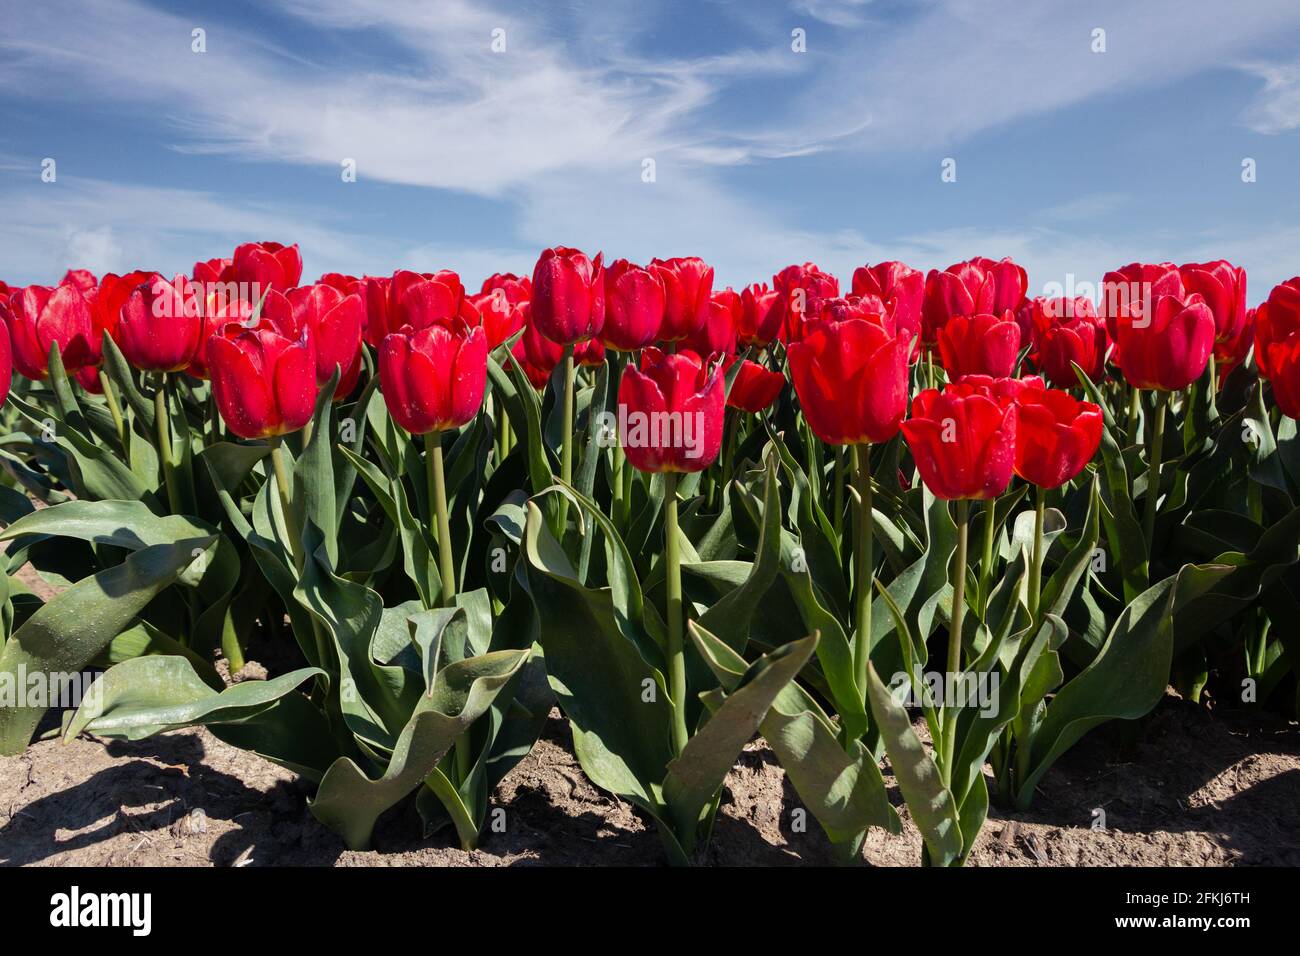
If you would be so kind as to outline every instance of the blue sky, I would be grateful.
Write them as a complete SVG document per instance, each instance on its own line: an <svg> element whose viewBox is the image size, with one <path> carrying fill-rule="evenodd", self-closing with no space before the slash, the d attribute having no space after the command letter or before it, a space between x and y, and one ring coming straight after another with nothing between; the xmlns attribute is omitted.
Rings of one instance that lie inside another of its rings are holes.
<svg viewBox="0 0 1300 956"><path fill-rule="evenodd" d="M494 270L529 272L540 248L560 243L643 261L653 256L700 255L716 265L719 285L763 280L789 262L813 260L846 279L863 262L896 257L924 269L977 255L1011 256L1027 267L1035 294L1051 283L1096 282L1104 270L1132 260L1229 258L1248 268L1252 304L1300 268L1300 5L1292 0L1126 0L1005 2L958 0L796 0L792 2L401 2L397 0L226 0L222 3L0 0L0 277L12 283L55 280L68 267L177 271L255 238L301 243L308 279L326 271L385 273L396 267L457 269L472 284ZM357 182L342 182L343 159L357 160ZM56 160L57 181L41 182L41 161ZM1257 182L1241 182L1244 158L1256 160ZM943 159L956 160L957 181L941 182ZM191 51L195 28L206 30L206 53ZM791 50L795 29L806 31L806 53ZM1105 30L1106 52L1092 52L1096 28ZM505 52L490 49L496 28L505 30ZM655 160L655 182L641 181L646 158Z"/></svg>

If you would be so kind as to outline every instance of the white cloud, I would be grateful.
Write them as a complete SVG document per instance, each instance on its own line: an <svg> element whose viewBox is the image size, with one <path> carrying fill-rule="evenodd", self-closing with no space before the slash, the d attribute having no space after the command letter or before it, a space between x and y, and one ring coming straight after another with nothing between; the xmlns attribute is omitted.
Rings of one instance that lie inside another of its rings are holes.
<svg viewBox="0 0 1300 956"><path fill-rule="evenodd" d="M1242 67L1247 72L1259 77L1265 82L1263 88L1245 113L1245 120L1248 127L1257 133L1274 134L1300 128L1300 64L1267 64L1261 63Z"/></svg>

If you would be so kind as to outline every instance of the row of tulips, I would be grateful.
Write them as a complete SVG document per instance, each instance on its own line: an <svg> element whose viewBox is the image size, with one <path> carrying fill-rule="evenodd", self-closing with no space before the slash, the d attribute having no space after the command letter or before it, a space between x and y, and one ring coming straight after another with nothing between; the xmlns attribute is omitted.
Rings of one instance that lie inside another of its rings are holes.
<svg viewBox="0 0 1300 956"><path fill-rule="evenodd" d="M1132 264L1104 276L1099 298L1029 298L1026 271L1009 260L975 259L926 274L894 261L856 269L848 292L814 264L795 265L741 291L714 289L713 269L697 258L609 263L564 246L543 251L531 277L494 274L472 295L453 271L358 277L330 273L304 286L298 247L254 242L178 276L70 272L57 287L0 288L0 383L9 398L0 450L7 564L1 674L105 667L93 699L65 716L60 733L136 737L197 723L314 781L313 813L356 847L368 843L377 817L412 793L429 829L451 824L466 847L478 842L494 785L529 750L553 704L570 720L578 759L594 783L635 803L658 824L669 860L686 863L707 839L725 775L755 732L767 738L802 801L846 859L857 858L869 827L899 828L880 768L886 755L933 864L965 861L990 806L983 767L994 768L993 799L1023 808L1054 761L1095 724L1147 714L1170 682L1193 699L1244 679L1259 702L1295 694L1299 649L1278 621L1300 609L1300 359L1300 278L1278 286L1258 309L1247 309L1245 271L1227 264ZM249 649L279 639L286 627L306 666L263 680L229 681ZM39 729L44 706L0 708L0 750L21 751ZM63 591L44 603L16 575L26 565ZM978 706L951 689L985 692Z"/></svg>

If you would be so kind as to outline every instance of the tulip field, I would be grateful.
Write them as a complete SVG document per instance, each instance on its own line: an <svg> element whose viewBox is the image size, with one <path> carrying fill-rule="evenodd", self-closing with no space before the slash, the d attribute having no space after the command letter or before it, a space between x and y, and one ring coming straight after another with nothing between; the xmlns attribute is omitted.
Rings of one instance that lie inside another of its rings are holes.
<svg viewBox="0 0 1300 956"><path fill-rule="evenodd" d="M918 865L961 866L991 814L1027 813L1063 756L1103 724L1127 721L1135 739L1168 693L1196 706L1296 718L1300 703L1300 277L1248 298L1245 271L1226 262L1130 264L1098 278L1095 297L1035 298L1023 267L981 257L924 273L897 261L863 265L844 281L806 262L736 292L697 257L614 262L561 246L542 251L532 275L494 274L474 294L453 271L304 277L298 246L261 241L177 275L68 273L57 286L0 287L0 539L3 543L0 755L87 738L135 741L195 726L300 778L311 817L353 850L370 846L382 815L414 806L430 839L490 849L500 785L529 756L553 712L563 717L585 782L633 807L673 865L703 860L730 774L755 738L771 750L788 785L782 813L800 807L843 863L861 861L866 840L919 830ZM71 701L58 693L84 674L84 692Z"/></svg>

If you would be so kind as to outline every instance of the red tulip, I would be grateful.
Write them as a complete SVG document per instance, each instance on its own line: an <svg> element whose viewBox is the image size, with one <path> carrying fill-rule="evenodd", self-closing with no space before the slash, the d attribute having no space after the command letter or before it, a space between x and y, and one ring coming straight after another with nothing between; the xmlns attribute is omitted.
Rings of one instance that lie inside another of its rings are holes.
<svg viewBox="0 0 1300 956"><path fill-rule="evenodd" d="M575 363L580 366L597 367L605 364L606 353L605 348L598 339L592 339L574 344L574 355Z"/></svg>
<svg viewBox="0 0 1300 956"><path fill-rule="evenodd" d="M989 395L1003 404L1018 401L1024 391L1042 391L1047 387L1043 379L1035 375L1030 375L1019 378L1002 377L998 378L986 375L967 375L957 380L957 384L971 388Z"/></svg>
<svg viewBox="0 0 1300 956"><path fill-rule="evenodd" d="M1266 302L1257 308L1255 318L1255 361L1262 376L1274 378L1274 364L1272 360L1274 346L1290 342L1300 331L1300 275L1273 288Z"/></svg>
<svg viewBox="0 0 1300 956"><path fill-rule="evenodd" d="M1117 349L1112 358L1118 365L1118 319L1123 314L1130 314L1148 321L1152 314L1152 302L1156 297L1167 295L1183 298L1186 293L1179 269L1171 261L1155 264L1132 263L1105 274L1102 284L1101 314L1104 318L1109 336Z"/></svg>
<svg viewBox="0 0 1300 956"><path fill-rule="evenodd" d="M1015 369L1020 345L1020 330L1010 311L999 314L953 315L939 331L937 342L943 366L952 379L973 374L985 374L996 378L1011 376Z"/></svg>
<svg viewBox="0 0 1300 956"><path fill-rule="evenodd" d="M476 415L483 402L486 381L487 339L483 329L452 329L439 324L391 333L383 340L379 353L380 382L386 404L395 421L413 435L459 428Z"/></svg>
<svg viewBox="0 0 1300 956"><path fill-rule="evenodd" d="M738 325L741 321L743 308L741 296L729 287L711 294L707 320L684 340L684 347L702 356L709 356L715 353L732 354L736 351Z"/></svg>
<svg viewBox="0 0 1300 956"><path fill-rule="evenodd" d="M531 321L532 304L524 304L521 308L525 319L524 332L520 343L529 363L536 369L549 375L564 358L564 347L543 335L535 322Z"/></svg>
<svg viewBox="0 0 1300 956"><path fill-rule="evenodd" d="M924 343L931 345L937 342L939 331L953 316L983 314L1001 315L1008 311L1015 312L1024 300L1028 284L1025 270L1008 258L997 261L986 258L977 258L955 264L942 271L932 270L927 276L922 311L922 332Z"/></svg>
<svg viewBox="0 0 1300 956"><path fill-rule="evenodd" d="M298 431L311 419L317 394L315 349L306 327L297 332L264 316L255 329L231 323L214 332L208 343L206 358L217 408L230 430L243 438L257 439Z"/></svg>
<svg viewBox="0 0 1300 956"><path fill-rule="evenodd" d="M58 285L71 285L84 293L90 293L98 287L99 281L93 273L84 269L68 269Z"/></svg>
<svg viewBox="0 0 1300 956"><path fill-rule="evenodd" d="M322 274L315 284L328 286L346 295L355 293L364 298L364 280L355 276L341 273L332 272Z"/></svg>
<svg viewBox="0 0 1300 956"><path fill-rule="evenodd" d="M1253 308L1247 311L1245 320L1239 327L1234 338L1221 342L1216 342L1213 352L1215 358L1218 377L1216 388L1221 388L1228 375L1244 362L1254 342L1257 310Z"/></svg>
<svg viewBox="0 0 1300 956"><path fill-rule="evenodd" d="M741 345L765 347L776 339L780 331L783 315L781 303L782 295L779 291L770 289L766 283L749 285L742 293L742 311L738 331L738 340Z"/></svg>
<svg viewBox="0 0 1300 956"><path fill-rule="evenodd" d="M1014 469L1017 423L1017 404L1012 401L1000 401L975 384L956 383L942 390L926 389L912 401L911 417L901 426L921 479L934 495L945 499L987 499L997 497L1005 490Z"/></svg>
<svg viewBox="0 0 1300 956"><path fill-rule="evenodd" d="M453 271L444 270L431 274L422 274L400 270L395 272L388 287L389 301L386 318L389 333L399 331L406 327L416 329L438 324L461 328L482 325L482 320L477 308L466 298L460 277Z"/></svg>
<svg viewBox="0 0 1300 956"><path fill-rule="evenodd" d="M532 319L542 335L562 345L568 345L599 335L605 322L604 279L600 253L592 260L578 250L565 247L555 247L543 251L535 267L533 276Z"/></svg>
<svg viewBox="0 0 1300 956"><path fill-rule="evenodd" d="M1153 300L1150 317L1142 314L1145 305L1136 302L1118 316L1117 360L1127 380L1136 387L1172 391L1184 389L1203 373L1212 350L1215 331L1213 314L1198 294L1192 294L1183 299L1174 295L1160 295Z"/></svg>
<svg viewBox="0 0 1300 956"><path fill-rule="evenodd" d="M350 394L359 378L361 362L362 330L365 318L365 308L361 297L354 293L345 295L336 288L324 283L290 290L286 298L292 310L294 324L299 328L306 328L315 343L317 385L325 385L338 367L340 377L334 396L336 402Z"/></svg>
<svg viewBox="0 0 1300 956"><path fill-rule="evenodd" d="M7 325L0 321L0 406L5 402L11 385L13 369L12 353ZM4 312L5 306L0 303L0 312Z"/></svg>
<svg viewBox="0 0 1300 956"><path fill-rule="evenodd" d="M297 244L287 246L274 242L244 243L235 249L230 268L223 281L233 281L247 286L246 297L255 303L270 290L285 292L297 286L301 279L303 264Z"/></svg>
<svg viewBox="0 0 1300 956"><path fill-rule="evenodd" d="M12 291L3 314L8 327L13 362L23 376L33 380L45 379L48 374L48 358L51 345L58 344L65 369L72 373L96 361L92 312L80 290L73 284L53 288L34 285Z"/></svg>
<svg viewBox="0 0 1300 956"><path fill-rule="evenodd" d="M1037 298L1032 300L1030 311L1035 347L1034 361L1054 385L1063 388L1076 387L1078 382L1071 363L1077 363L1091 381L1097 384L1103 380L1109 343L1105 327L1090 298L1056 299Z"/></svg>
<svg viewBox="0 0 1300 956"><path fill-rule="evenodd" d="M839 322L808 322L803 339L788 345L788 359L792 380L807 422L822 440L834 444L855 444L886 441L896 434L906 409L908 386L908 367L911 345L907 333L892 334L878 325L858 318Z"/></svg>
<svg viewBox="0 0 1300 956"><path fill-rule="evenodd" d="M1021 389L1016 401L1018 406L1016 432L1015 473L1025 480L1042 488L1055 488L1077 476L1097 452L1102 434L1103 417L1100 407L1090 402L1076 400L1065 391L1040 387Z"/></svg>
<svg viewBox="0 0 1300 956"><path fill-rule="evenodd" d="M757 363L744 359L740 368L736 374L726 398L726 406L737 408L748 413L758 413L772 404L779 396L786 382L784 375L769 370ZM737 360L734 356L728 361L726 368L728 373Z"/></svg>
<svg viewBox="0 0 1300 956"><path fill-rule="evenodd" d="M233 282L233 276L231 271L233 260L228 258L214 258L206 261L196 262L191 273L193 280L206 288L219 283Z"/></svg>
<svg viewBox="0 0 1300 956"><path fill-rule="evenodd" d="M531 299L531 280L510 274L495 274L484 281L479 295L467 297L480 315L487 338L490 351L507 340L522 328L524 323L524 313L519 307Z"/></svg>
<svg viewBox="0 0 1300 956"><path fill-rule="evenodd" d="M666 308L666 294L663 280L658 269L641 267L619 258L604 271L604 285L605 319L600 339L606 347L619 351L630 351L642 348L654 342L660 332Z"/></svg>
<svg viewBox="0 0 1300 956"><path fill-rule="evenodd" d="M839 283L835 276L824 272L811 262L801 265L790 265L772 278L775 288L781 293L780 304L782 315L780 337L783 342L789 343L802 339L805 317L815 313L818 300L839 296Z"/></svg>
<svg viewBox="0 0 1300 956"><path fill-rule="evenodd" d="M888 305L877 296L871 294L861 296L835 297L818 299L808 310L806 322L810 322L814 319L829 322L840 322L852 319L860 319L877 325L892 335L899 331L895 321L893 307Z"/></svg>
<svg viewBox="0 0 1300 956"><path fill-rule="evenodd" d="M204 305L201 288L182 274L170 281L156 273L152 278L134 289L122 307L115 340L128 362L141 371L172 372L186 368L194 358L203 339L204 319Z"/></svg>
<svg viewBox="0 0 1300 956"><path fill-rule="evenodd" d="M379 276L367 276L361 281L365 284L363 298L366 308L366 321L363 334L365 342L373 347L377 348L387 334L391 331L389 318L391 277Z"/></svg>
<svg viewBox="0 0 1300 956"><path fill-rule="evenodd" d="M876 296L890 309L897 330L908 332L913 340L914 355L920 350L921 318L925 292L925 279L923 273L897 261L886 261L877 264L859 267L853 274L851 291L854 296Z"/></svg>
<svg viewBox="0 0 1300 956"><path fill-rule="evenodd" d="M714 276L714 269L696 257L651 260L650 267L663 281L665 293L665 311L658 337L662 342L675 342L686 338L698 330L708 319Z"/></svg>
<svg viewBox="0 0 1300 956"><path fill-rule="evenodd" d="M1215 344L1226 343L1236 339L1247 320L1246 293L1247 279L1245 270L1221 259L1210 263L1184 265L1179 267L1180 276L1187 292L1200 294L1213 314L1216 329Z"/></svg>
<svg viewBox="0 0 1300 956"><path fill-rule="evenodd" d="M642 352L641 369L629 366L622 376L619 393L619 422L620 438L629 463L643 472L698 472L708 467L717 457L721 444L725 406L724 383L719 364L705 365L695 353L686 351L670 355L650 346Z"/></svg>
<svg viewBox="0 0 1300 956"><path fill-rule="evenodd" d="M247 326L257 305L239 297L228 298L221 294L208 296L205 307L205 319L200 341L190 364L185 370L187 374L200 379L210 378L207 356L210 341L213 336L221 333L227 325ZM271 301L273 297L268 294L267 301Z"/></svg>

